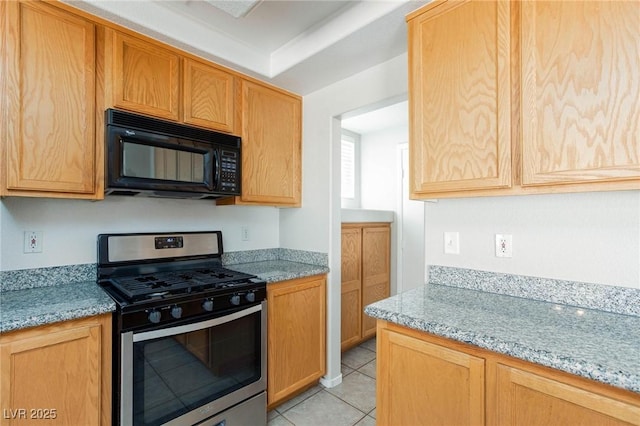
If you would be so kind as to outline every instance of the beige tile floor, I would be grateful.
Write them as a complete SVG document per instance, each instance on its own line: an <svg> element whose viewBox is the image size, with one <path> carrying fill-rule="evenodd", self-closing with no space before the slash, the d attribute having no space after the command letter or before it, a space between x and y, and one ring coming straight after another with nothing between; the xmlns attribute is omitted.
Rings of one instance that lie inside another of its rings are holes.
<svg viewBox="0 0 640 426"><path fill-rule="evenodd" d="M296 397L277 407L268 414L268 426L375 426L375 414L376 342L374 338L344 353L342 357L342 384L332 388L326 388L319 384Z"/></svg>

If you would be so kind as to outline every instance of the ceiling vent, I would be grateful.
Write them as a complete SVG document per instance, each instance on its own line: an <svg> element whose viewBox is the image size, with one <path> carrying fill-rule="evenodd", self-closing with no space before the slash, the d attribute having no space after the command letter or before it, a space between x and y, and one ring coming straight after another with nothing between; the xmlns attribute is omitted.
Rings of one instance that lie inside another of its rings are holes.
<svg viewBox="0 0 640 426"><path fill-rule="evenodd" d="M263 1L261 0L205 0L206 2L219 9L227 13L235 18L239 18L244 17L260 3Z"/></svg>

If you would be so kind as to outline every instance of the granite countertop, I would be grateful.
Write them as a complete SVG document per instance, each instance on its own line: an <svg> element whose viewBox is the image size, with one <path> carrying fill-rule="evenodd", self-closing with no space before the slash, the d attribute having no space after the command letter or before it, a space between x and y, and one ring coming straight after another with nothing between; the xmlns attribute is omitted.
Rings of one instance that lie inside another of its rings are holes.
<svg viewBox="0 0 640 426"><path fill-rule="evenodd" d="M225 265L226 268L249 274L255 275L269 283L321 274L325 274L329 272L329 268L325 266L301 263L284 260L268 260L264 261Z"/></svg>
<svg viewBox="0 0 640 426"><path fill-rule="evenodd" d="M0 291L0 333L62 321L76 319L100 314L115 311L115 302L93 281L76 281L62 284ZM259 276L269 283L319 274L329 273L328 267L282 260L262 261L225 265L227 268ZM40 274L38 270L20 271L20 280L19 285L31 286L31 281L37 281ZM62 280L69 278L63 275L58 278Z"/></svg>
<svg viewBox="0 0 640 426"><path fill-rule="evenodd" d="M59 285L0 292L0 333L41 325L102 314L111 312L115 310L115 302L93 281L84 281Z"/></svg>
<svg viewBox="0 0 640 426"><path fill-rule="evenodd" d="M640 393L640 317L607 312L442 285L428 284L367 306L364 312L373 317L532 362Z"/></svg>

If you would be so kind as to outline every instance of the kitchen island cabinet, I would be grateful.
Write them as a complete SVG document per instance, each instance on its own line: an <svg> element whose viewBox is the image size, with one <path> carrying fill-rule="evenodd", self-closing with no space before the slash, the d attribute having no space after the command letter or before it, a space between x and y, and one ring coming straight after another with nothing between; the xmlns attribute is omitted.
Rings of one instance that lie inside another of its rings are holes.
<svg viewBox="0 0 640 426"><path fill-rule="evenodd" d="M273 283L267 285L268 350L267 401L269 409L273 408L316 382L325 374L326 364L325 360L326 354L325 346L326 334L326 275L319 275Z"/></svg>
<svg viewBox="0 0 640 426"><path fill-rule="evenodd" d="M407 16L409 40L410 163L410 192L413 199L637 189L640 184L640 25L640 2L556 2L552 1L520 2L482 1L457 2L445 0L432 2Z"/></svg>
<svg viewBox="0 0 640 426"><path fill-rule="evenodd" d="M0 405L3 410L3 424L11 425L30 424L111 425L111 313L98 316L83 318L15 331L0 335L0 363L2 370L0 382Z"/></svg>
<svg viewBox="0 0 640 426"><path fill-rule="evenodd" d="M95 24L82 16L71 12L72 8L43 2L26 1L4 2L0 2L0 43L2 50L0 61L0 144L2 155L0 159L0 196L23 196L98 199L103 198L103 148L96 136L95 95L96 41Z"/></svg>

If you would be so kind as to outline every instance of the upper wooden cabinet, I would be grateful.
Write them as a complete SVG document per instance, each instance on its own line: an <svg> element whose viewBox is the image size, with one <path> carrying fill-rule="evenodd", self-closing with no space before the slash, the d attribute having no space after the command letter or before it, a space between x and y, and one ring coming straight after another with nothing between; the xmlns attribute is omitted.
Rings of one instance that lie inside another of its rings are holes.
<svg viewBox="0 0 640 426"><path fill-rule="evenodd" d="M16 2L0 3L0 33L2 48L0 88L2 111L0 115L0 139L2 150L0 181L0 195L37 196L98 199L103 197L103 184L102 145L96 141L95 88L95 27L93 23L64 9L40 2Z"/></svg>
<svg viewBox="0 0 640 426"><path fill-rule="evenodd" d="M106 70L111 77L105 82L112 85L112 98L109 106L113 106L176 121L180 120L180 57L177 53L158 45L112 30L107 30L107 38L109 49L107 53L112 55L111 69Z"/></svg>
<svg viewBox="0 0 640 426"><path fill-rule="evenodd" d="M105 82L105 108L115 107L174 121L231 133L237 133L235 111L235 87L236 77L231 73L206 62L194 59L176 49L151 41L111 29L105 29L104 44Z"/></svg>
<svg viewBox="0 0 640 426"><path fill-rule="evenodd" d="M635 180L638 188L640 175L640 1L544 2L523 1L521 5L522 93L522 185L550 185L598 181Z"/></svg>
<svg viewBox="0 0 640 426"><path fill-rule="evenodd" d="M248 80L241 80L242 160L242 195L233 199L228 199L225 203L267 205L286 207L299 207L301 203L301 117L302 102L301 98L280 90Z"/></svg>
<svg viewBox="0 0 640 426"><path fill-rule="evenodd" d="M411 112L410 129L410 190L413 197L451 191L507 187L511 186L510 103L510 47L509 42L510 2L434 2L408 21L410 85L409 96Z"/></svg>
<svg viewBox="0 0 640 426"><path fill-rule="evenodd" d="M474 1L457 2L445 0L431 3L408 16L409 45L411 189L412 198L450 197L600 190L636 189L640 187L640 74L640 2Z"/></svg>
<svg viewBox="0 0 640 426"><path fill-rule="evenodd" d="M183 62L183 77L184 81L183 100L184 123L215 129L232 133L237 131L234 127L235 119L235 100L234 96L236 79L232 74L208 64L191 59L185 58Z"/></svg>

